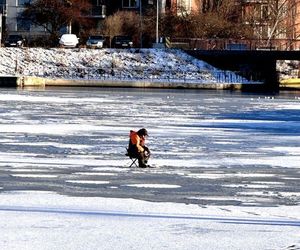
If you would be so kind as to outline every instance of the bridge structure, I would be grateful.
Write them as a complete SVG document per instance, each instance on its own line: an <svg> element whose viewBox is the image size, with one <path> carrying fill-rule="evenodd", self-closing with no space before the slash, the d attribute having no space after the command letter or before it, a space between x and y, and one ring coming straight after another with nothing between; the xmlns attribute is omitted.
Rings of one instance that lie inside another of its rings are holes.
<svg viewBox="0 0 300 250"><path fill-rule="evenodd" d="M258 91L279 92L279 82L278 73L276 67L276 62L279 60L300 60L300 51L259 50L200 50L196 49L194 50L186 50L187 53L212 65L220 69L234 71L246 78L250 80L262 81L264 83L260 85L245 85L242 89L246 91L249 90Z"/></svg>

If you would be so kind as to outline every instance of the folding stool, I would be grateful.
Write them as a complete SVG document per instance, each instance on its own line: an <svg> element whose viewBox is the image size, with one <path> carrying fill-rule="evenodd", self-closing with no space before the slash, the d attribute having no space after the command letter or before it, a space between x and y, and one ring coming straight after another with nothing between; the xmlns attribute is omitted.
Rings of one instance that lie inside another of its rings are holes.
<svg viewBox="0 0 300 250"><path fill-rule="evenodd" d="M134 164L137 168L138 166L139 165L135 162L139 159L138 158L134 156L129 153L129 152L127 148L127 152L128 153L124 154L130 158L132 162L129 167L132 167Z"/></svg>

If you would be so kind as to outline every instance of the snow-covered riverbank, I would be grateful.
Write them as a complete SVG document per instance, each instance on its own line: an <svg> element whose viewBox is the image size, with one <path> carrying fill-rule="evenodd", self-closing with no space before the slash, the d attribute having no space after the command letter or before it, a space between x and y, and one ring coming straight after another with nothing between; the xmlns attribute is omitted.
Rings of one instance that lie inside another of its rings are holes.
<svg viewBox="0 0 300 250"><path fill-rule="evenodd" d="M180 80L203 83L220 83L227 82L234 83L247 82L247 80L231 72L225 72L218 69L179 50L137 49L126 50L108 49L95 50L93 49L60 49L54 48L50 49L36 48L0 48L0 76L14 75L31 76L36 76L50 78L73 79L88 79L90 80L110 78L130 80L143 79L157 79L169 81L176 81Z"/></svg>
<svg viewBox="0 0 300 250"><path fill-rule="evenodd" d="M48 78L96 80L101 79L106 79L137 80L135 79L157 80L157 79L169 82L180 80L199 83L248 83L247 80L237 75L233 72L220 70L179 50L173 49L164 50L156 49L129 49L131 50L105 49L98 50L82 48L78 49L40 48L0 48L0 76L36 76ZM291 61L279 61L277 67L279 74L279 79L283 79L294 78L298 75L295 62Z"/></svg>

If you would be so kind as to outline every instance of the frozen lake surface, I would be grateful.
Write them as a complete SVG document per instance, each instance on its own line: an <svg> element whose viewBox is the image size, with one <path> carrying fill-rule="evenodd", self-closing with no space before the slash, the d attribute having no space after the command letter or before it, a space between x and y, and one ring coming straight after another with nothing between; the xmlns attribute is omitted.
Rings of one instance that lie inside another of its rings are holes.
<svg viewBox="0 0 300 250"><path fill-rule="evenodd" d="M210 204L259 205L299 204L300 192L299 180L300 176L299 164L300 160L300 101L296 98L272 98L235 94L227 92L161 91L151 91L120 89L107 90L103 89L59 89L48 91L2 91L0 98L1 111L0 118L1 165L2 190L47 190L69 195L99 196L135 198L153 201L172 201L205 205ZM159 168L142 170L128 167L131 161L124 156L130 129L138 129L145 126L150 132L148 143L153 155L150 163Z"/></svg>
<svg viewBox="0 0 300 250"><path fill-rule="evenodd" d="M300 202L300 105L299 94L289 94L272 97L261 95L249 95L237 93L211 91L111 89L61 89L33 90L0 89L0 141L1 145L0 176L0 216L8 216L9 212L22 214L28 210L34 213L49 213L49 207L62 214L72 214L69 209L74 209L74 204L90 199L103 202L103 197L116 198L129 199L152 202L175 203L174 208L190 204L201 209L197 213L208 208L216 214L216 208L227 212L221 216L244 216L237 224L250 224L248 216L258 217L263 215L268 217L265 209L274 208L275 212L270 216L293 220L287 222L291 227L290 233L283 237L282 232L283 228L263 229L270 232L276 231L282 238L272 235L277 241L269 248L267 241L254 243L258 229L251 229L256 235L250 235L248 230L237 228L235 239L238 240L238 232L243 231L245 237L250 236L245 247L235 246L230 242L205 244L202 249L235 249L284 249L299 242L300 212L296 212ZM149 169L129 168L130 160L126 158L125 153L130 129L136 130L143 127L149 131L148 145L152 152L152 158L149 163L157 167ZM190 229L194 233L189 244L173 248L178 242L170 238L163 249L191 249L198 245L198 233L209 232L214 225L207 225L207 230L197 231L191 223L189 229L178 222L167 226L182 230L182 242ZM103 209L93 205L78 209L80 214L96 209ZM120 249L134 249L134 242L129 241L127 245L119 245ZM55 193L56 197L65 208L51 202ZM149 243L148 247L135 249L158 249L157 245ZM217 230L227 232L216 237L227 237L228 231L222 227ZM49 229L55 228L56 219L51 219ZM8 224L0 229L13 238L7 230ZM6 249L17 249L20 244L11 245ZM95 234L94 225L88 224L88 228ZM116 242L108 243L106 250L111 248ZM49 243L49 249L53 249L54 244ZM77 199L77 203L73 201L69 203L69 199ZM154 210L161 216L163 212ZM89 249L97 249L93 244ZM36 235L37 245L40 238ZM275 220L281 225L283 221ZM190 215L188 210L183 209L186 213ZM136 216L136 210L132 215Z"/></svg>

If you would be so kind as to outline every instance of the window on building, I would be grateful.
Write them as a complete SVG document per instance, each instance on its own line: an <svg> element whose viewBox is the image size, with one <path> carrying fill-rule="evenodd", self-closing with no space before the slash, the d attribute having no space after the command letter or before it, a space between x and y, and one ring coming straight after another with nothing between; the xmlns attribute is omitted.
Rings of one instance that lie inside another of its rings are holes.
<svg viewBox="0 0 300 250"><path fill-rule="evenodd" d="M138 4L137 6L137 0L122 0L122 7L125 8L137 8Z"/></svg>
<svg viewBox="0 0 300 250"><path fill-rule="evenodd" d="M92 6L92 7L89 13L88 14L88 15L93 16L102 17L103 19L106 15L106 0L94 0L91 2Z"/></svg>
<svg viewBox="0 0 300 250"><path fill-rule="evenodd" d="M261 8L261 17L263 20L267 20L269 16L268 6L266 5L262 5Z"/></svg>
<svg viewBox="0 0 300 250"><path fill-rule="evenodd" d="M105 5L105 1L103 0L97 0L97 4L96 2L97 6L100 6Z"/></svg>
<svg viewBox="0 0 300 250"><path fill-rule="evenodd" d="M94 6L100 6L105 5L105 0L92 0L91 4Z"/></svg>
<svg viewBox="0 0 300 250"><path fill-rule="evenodd" d="M18 4L18 6L23 6L27 3L30 3L32 1L30 0L17 0Z"/></svg>
<svg viewBox="0 0 300 250"><path fill-rule="evenodd" d="M29 20L23 19L22 18L18 18L17 21L17 31L30 31L31 23Z"/></svg>
<svg viewBox="0 0 300 250"><path fill-rule="evenodd" d="M264 39L267 39L269 36L269 30L268 26L261 26L260 29L260 35L261 33L260 37Z"/></svg>
<svg viewBox="0 0 300 250"><path fill-rule="evenodd" d="M5 4L6 6L6 1L4 0L0 0L0 12L1 14L5 14L6 9L5 6L6 8Z"/></svg>
<svg viewBox="0 0 300 250"><path fill-rule="evenodd" d="M180 0L176 3L178 3L178 14L190 14L191 12L191 1L189 0Z"/></svg>

